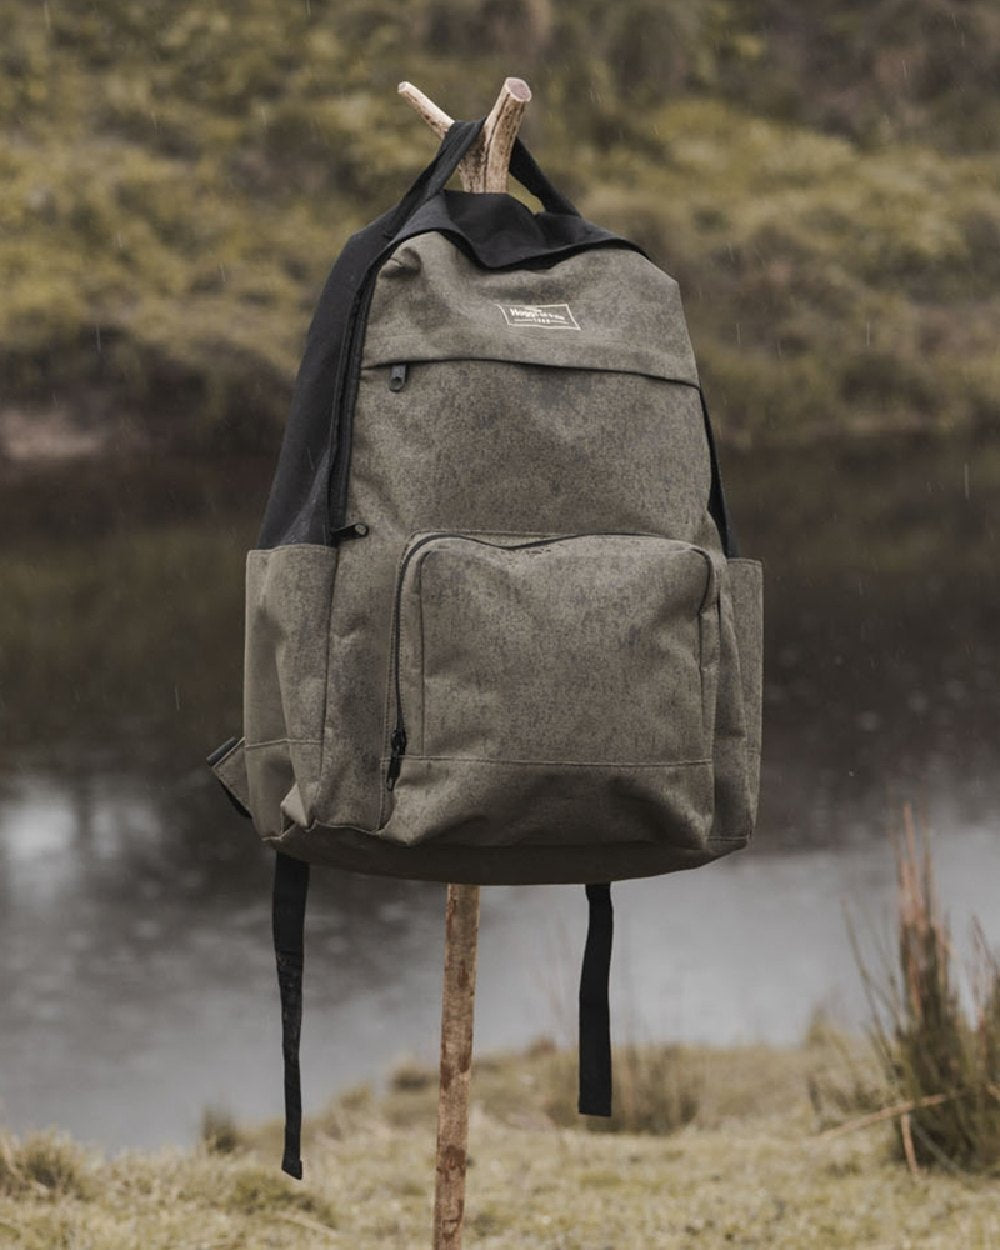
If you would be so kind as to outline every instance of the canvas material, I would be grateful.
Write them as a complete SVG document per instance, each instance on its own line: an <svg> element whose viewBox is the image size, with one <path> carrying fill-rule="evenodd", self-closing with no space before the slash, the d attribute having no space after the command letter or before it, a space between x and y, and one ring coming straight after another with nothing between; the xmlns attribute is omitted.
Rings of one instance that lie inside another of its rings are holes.
<svg viewBox="0 0 1000 1250"><path fill-rule="evenodd" d="M372 303L362 362L369 366L387 362L469 358L499 359L557 366L626 371L697 382L697 373L676 282L635 251L617 248L601 248L577 253L546 269L483 270L445 237L435 233L415 237L400 245L381 268ZM518 309L552 309L553 325L518 319Z"/></svg>
<svg viewBox="0 0 1000 1250"><path fill-rule="evenodd" d="M334 546L286 545L248 555L244 741L215 768L221 779L246 793L256 828L266 840L302 857L405 876L481 881L606 880L692 866L743 844L754 826L760 737L760 566L751 560L725 560L708 507L709 463L693 359L676 283L635 251L613 248L575 254L544 269L485 271L439 233L410 238L383 267L375 287L354 414L346 517L366 523L368 537ZM400 671L407 702L422 710L392 793L385 785L392 704L394 606L401 594ZM564 306L551 325L509 323L504 307ZM439 540L403 571L405 554L417 535L438 531L466 536ZM711 568L710 629L692 578ZM535 701L518 713L503 703L504 691L517 686ZM531 535L584 537L517 551ZM390 365L407 363L406 385L390 390ZM495 548L471 540L482 533L500 537ZM573 759L573 735L589 748Z"/></svg>

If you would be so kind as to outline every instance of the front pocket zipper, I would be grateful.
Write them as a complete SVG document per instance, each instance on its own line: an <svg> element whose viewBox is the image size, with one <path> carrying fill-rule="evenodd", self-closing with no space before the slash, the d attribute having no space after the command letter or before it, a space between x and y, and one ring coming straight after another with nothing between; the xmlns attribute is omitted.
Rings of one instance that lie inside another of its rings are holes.
<svg viewBox="0 0 1000 1250"><path fill-rule="evenodd" d="M400 659L402 599L406 571L414 557L429 544L441 539L452 538L502 550L517 551L583 539L624 537L659 539L666 542L676 541L643 531L618 531L588 532L532 538L521 542L498 541L458 531L437 531L424 534L413 540L404 553L399 565L396 579L390 652L395 723L389 742L389 758L385 780L385 789L392 792L399 777L407 745L401 683ZM685 543L681 545L703 557L707 567L706 587L699 611L703 611L712 596L717 593L717 582L712 557L705 549Z"/></svg>

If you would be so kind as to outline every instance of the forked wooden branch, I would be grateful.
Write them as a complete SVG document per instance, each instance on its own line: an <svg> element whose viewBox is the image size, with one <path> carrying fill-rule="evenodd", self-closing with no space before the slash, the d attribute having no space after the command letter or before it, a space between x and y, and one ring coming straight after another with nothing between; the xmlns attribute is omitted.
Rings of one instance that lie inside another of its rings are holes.
<svg viewBox="0 0 1000 1250"><path fill-rule="evenodd" d="M480 138L460 163L458 172L464 189L468 191L506 191L510 156L526 108L531 99L531 90L521 78L507 77L490 113L487 117ZM439 136L443 136L454 120L410 82L402 81L397 90Z"/></svg>
<svg viewBox="0 0 1000 1250"><path fill-rule="evenodd" d="M474 1028L474 1009L480 894L479 886L448 885L446 901L445 950L442 1004L440 1075L437 1129L433 1250L460 1250L464 1215L470 1085ZM476 143L460 164L458 171L465 191L506 191L510 156L531 92L523 79L508 77ZM402 82L397 89L438 135L443 136L454 120L409 82Z"/></svg>

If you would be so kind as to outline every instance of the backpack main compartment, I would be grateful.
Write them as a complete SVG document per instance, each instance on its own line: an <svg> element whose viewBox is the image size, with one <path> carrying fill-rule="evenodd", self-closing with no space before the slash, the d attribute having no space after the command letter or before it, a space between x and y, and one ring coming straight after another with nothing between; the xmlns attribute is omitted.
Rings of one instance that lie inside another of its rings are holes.
<svg viewBox="0 0 1000 1250"><path fill-rule="evenodd" d="M761 570L758 562L727 555L713 503L714 450L677 284L634 246L608 235L589 245L529 254L514 263L488 265L459 233L430 229L408 234L387 252L357 313L338 454L329 469L328 541L282 541L247 557L244 735L214 767L244 805L265 841L297 857L395 876L484 883L609 881L696 866L746 844L755 819L760 747ZM499 201L528 238L532 214L512 197L442 192L439 207Z"/></svg>

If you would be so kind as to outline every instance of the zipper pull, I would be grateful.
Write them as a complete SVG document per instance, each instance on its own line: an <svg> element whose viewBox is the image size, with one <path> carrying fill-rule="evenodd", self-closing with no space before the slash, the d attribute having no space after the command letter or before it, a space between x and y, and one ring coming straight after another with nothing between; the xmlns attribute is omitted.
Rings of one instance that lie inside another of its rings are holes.
<svg viewBox="0 0 1000 1250"><path fill-rule="evenodd" d="M390 739L391 749L391 755L386 778L386 790L393 791L400 772L402 759L406 749L406 733L401 725L397 725Z"/></svg>
<svg viewBox="0 0 1000 1250"><path fill-rule="evenodd" d="M340 527L332 531L329 536L330 546L346 539L361 538L367 536L371 528L365 523L361 522L355 522Z"/></svg>
<svg viewBox="0 0 1000 1250"><path fill-rule="evenodd" d="M398 392L402 390L406 382L407 376L407 363L396 363L391 366L389 378L389 389L394 392Z"/></svg>

